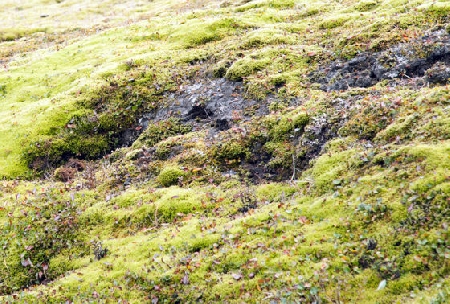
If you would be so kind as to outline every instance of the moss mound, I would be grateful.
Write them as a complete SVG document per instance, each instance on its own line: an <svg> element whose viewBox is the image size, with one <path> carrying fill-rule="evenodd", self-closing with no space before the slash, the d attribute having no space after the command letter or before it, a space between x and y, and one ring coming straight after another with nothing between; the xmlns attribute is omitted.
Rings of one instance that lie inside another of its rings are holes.
<svg viewBox="0 0 450 304"><path fill-rule="evenodd" d="M162 170L158 176L158 180L163 186L167 187L178 184L181 178L182 180L186 175L185 171L182 170L176 167L167 167L162 169Z"/></svg>

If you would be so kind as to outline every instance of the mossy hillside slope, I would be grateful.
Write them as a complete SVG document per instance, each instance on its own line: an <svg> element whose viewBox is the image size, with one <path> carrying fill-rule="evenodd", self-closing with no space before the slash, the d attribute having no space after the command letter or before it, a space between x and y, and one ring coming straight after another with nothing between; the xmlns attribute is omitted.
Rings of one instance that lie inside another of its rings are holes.
<svg viewBox="0 0 450 304"><path fill-rule="evenodd" d="M77 301L99 297L104 300L121 298L136 301L149 301L148 294L168 302L174 297L188 301L195 300L200 294L208 302L238 299L249 302L260 301L258 289L263 288L275 299L314 301L315 297L332 300L336 297L335 291L338 287L341 300L389 303L405 297L410 299L411 291L417 298L437 282L445 292L448 267L446 255L448 236L445 221L448 217L448 180L436 178L435 171L443 170L448 174L448 144L440 147L421 144L417 147L403 149L396 155L385 159L394 163L388 167L379 164L387 156L375 153L375 158L367 162L361 157L366 152L364 146L343 150L344 143L337 141L328 149L333 155L318 158L315 166L296 184L269 184L248 188L235 179L219 185L186 189L176 186L166 189L136 189L131 187L113 199L103 197L86 190L75 192L62 185L53 185L53 193L70 202L71 191L78 209L75 223L91 236L77 233L77 242L84 242L53 256L45 250L44 256L50 259L46 279L56 278L64 270L77 269L72 274L68 273L50 285L60 290L55 296L45 285L22 296L24 302L26 298L41 301L70 299ZM21 203L30 206L30 198L50 190L42 189L35 195L32 188L40 185L16 185L10 183L2 185L10 194L4 196L4 202L10 202L9 197L22 193ZM110 253L100 261L93 261L85 247L91 238L101 240ZM39 272L37 248L25 251L34 266L14 265L15 269ZM430 169L429 173L417 173L418 156L421 167ZM22 208L13 218L20 221L27 209ZM381 291L375 291L382 280L387 280L387 287ZM23 247L28 248L33 245L26 237ZM57 238L68 242L69 238L61 234ZM40 208L49 213L47 205L43 204ZM405 175L409 176L409 184L404 184ZM443 169L436 161L444 163ZM71 221L60 224L73 225ZM204 282L205 276L212 281ZM433 298L441 297L435 292Z"/></svg>
<svg viewBox="0 0 450 304"><path fill-rule="evenodd" d="M350 1L344 2L266 1L182 2L155 2L128 4L137 17L125 22L112 18L103 29L78 36L65 45L38 46L8 60L8 70L2 71L4 112L2 124L5 156L1 174L8 177L24 175L29 165L47 175L46 180L5 180L1 183L0 218L4 268L0 269L0 300L6 302L92 302L124 301L140 303L203 302L257 303L282 302L445 303L449 298L449 239L448 230L450 182L449 101L448 81L422 86L420 81L382 81L369 88L351 88L341 91L323 91L307 76L320 66L351 58L360 52L377 52L407 42L419 49L423 47L421 36L431 31L445 40L449 7L446 2L418 1ZM193 85L203 85L208 77L222 77L241 82L243 95L260 101L262 110L250 108L234 112L225 129L219 128L207 110L209 100L202 100L196 105L205 112L190 117L174 111L170 120L151 121L152 114L172 105L169 99ZM75 3L66 0L58 4L49 1L33 4L50 12ZM19 46L20 39L1 44L5 54ZM135 131L133 143L120 141L129 128ZM96 15L88 20L103 20L101 9L85 12ZM428 57L427 50L440 47L429 39L422 57ZM59 172L70 172L64 179L51 171L60 165ZM23 34L28 39L37 39L31 31ZM35 17L37 29L45 19ZM150 119L146 130L139 121ZM43 35L56 35L50 28ZM103 5L121 5L112 1Z"/></svg>
<svg viewBox="0 0 450 304"><path fill-rule="evenodd" d="M421 25L442 22L448 9L445 5L433 6L424 1L410 2L403 4L387 1L380 2L370 8L348 6L335 3L312 4L292 1L284 3L267 2L229 5L216 3L187 3L183 5L172 3L129 6L131 25L112 28L122 22L113 18L103 25L97 19L99 12L116 9L117 3L92 4L98 9L81 11L90 17L86 26L95 26L98 30L78 30L76 21L71 26L38 16L30 11L35 6L15 7L10 3L5 4L5 12L27 16L20 21L21 27L29 22L37 22L36 27L45 28L44 39L47 35L51 41L47 43L32 35L25 37L39 51L31 52L33 48L23 46L20 40L2 44L7 61L6 68L2 73L3 117L4 138L1 142L9 145L2 148L4 175L11 176L26 174L26 149L45 138L51 137L67 124L80 107L73 99L92 100L105 88L101 85L107 75L115 75L118 65L134 57L141 58L157 71L162 68L170 76L165 58L186 60L214 57L218 65L213 68L220 72L225 67L226 77L234 80L247 79L248 93L261 99L274 87L285 84L283 90L288 94L299 94L298 82L302 83L304 74L310 66L326 58L349 56L367 49L376 49L419 34ZM70 13L66 20L78 20L74 2L65 1L59 4L48 2L34 5L56 17L64 9ZM334 18L349 21L335 26L323 25ZM59 41L56 34L63 29L62 35L74 39L66 41ZM87 85L89 93L74 98ZM103 146L100 153L105 153L109 150ZM26 104L16 108L17 101ZM77 154L76 147L71 152L67 154ZM361 28L360 32L354 32L353 28ZM373 29L366 28L368 24L373 24ZM398 31L387 30L398 26ZM239 34L240 38L234 39L234 34ZM108 142L108 148L115 148ZM267 71L263 77L262 69Z"/></svg>
<svg viewBox="0 0 450 304"><path fill-rule="evenodd" d="M6 58L1 76L2 110L2 163L2 175L10 177L29 173L23 155L38 142L61 132L74 116L84 115L91 108L83 109L83 105L96 98L109 82L110 76L115 74L126 61L132 59L134 55L145 53L145 58L158 62L173 57L168 50L183 49L192 42L176 38L166 43L162 42L173 29L162 25L168 23L153 16L169 4L165 2L162 6L156 5L145 11L147 15L142 23L127 27L112 27L120 24L117 20L95 30L78 30L75 23L70 26L64 26L55 21L45 34L49 35L52 40L58 31L79 31L79 34L66 34L74 39L41 45L39 40L32 35L26 38L39 49L30 53L27 48L16 49L14 43L20 44L20 40L3 44L5 55L12 55ZM101 4L105 6L97 5L99 10L108 10L116 7L105 4ZM45 6L41 9L55 13L56 5ZM70 7L69 3L64 3L65 8ZM90 26L101 26L94 22ZM173 14L177 13L178 9L173 9ZM209 35L207 32L198 35ZM29 16L35 16L30 11ZM169 20L168 16L162 20ZM8 53L8 49L15 53ZM23 11L17 8L18 13ZM216 28L212 26L213 33ZM101 152L107 153L107 149ZM76 15L72 8L71 12Z"/></svg>

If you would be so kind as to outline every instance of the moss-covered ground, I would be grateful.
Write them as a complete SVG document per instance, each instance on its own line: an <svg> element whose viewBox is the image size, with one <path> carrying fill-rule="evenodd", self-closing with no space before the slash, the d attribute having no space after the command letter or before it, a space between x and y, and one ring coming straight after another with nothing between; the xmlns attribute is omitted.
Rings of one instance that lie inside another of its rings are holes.
<svg viewBox="0 0 450 304"><path fill-rule="evenodd" d="M300 0L146 1L4 0L0 6L0 303L433 303L450 302L450 119L449 60L450 8L448 1L415 0L313 1ZM373 54L392 53L385 63L386 70L395 56L416 56L434 67L421 74L381 80L371 87L352 87L339 91L325 91L309 76L364 53ZM239 87L230 99L230 107L241 97L250 107L231 111L232 117L206 111L211 100L195 100L198 112L183 113L183 94L193 86L208 91L208 79L226 78L230 86ZM396 54L397 46L407 44L415 51L409 54ZM428 82L435 70L443 75L438 82ZM443 48L442 56L431 55Z"/></svg>

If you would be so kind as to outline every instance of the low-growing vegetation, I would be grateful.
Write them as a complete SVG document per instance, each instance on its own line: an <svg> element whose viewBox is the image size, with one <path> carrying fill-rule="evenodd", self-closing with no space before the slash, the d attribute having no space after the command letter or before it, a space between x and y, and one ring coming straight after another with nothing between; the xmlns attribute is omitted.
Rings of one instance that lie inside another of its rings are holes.
<svg viewBox="0 0 450 304"><path fill-rule="evenodd" d="M25 3L9 0L0 3L0 179L0 303L9 303L365 303L447 303L450 298L450 206L450 52L450 5L445 1L418 0L310 1L303 0L205 1L29 1Z"/></svg>

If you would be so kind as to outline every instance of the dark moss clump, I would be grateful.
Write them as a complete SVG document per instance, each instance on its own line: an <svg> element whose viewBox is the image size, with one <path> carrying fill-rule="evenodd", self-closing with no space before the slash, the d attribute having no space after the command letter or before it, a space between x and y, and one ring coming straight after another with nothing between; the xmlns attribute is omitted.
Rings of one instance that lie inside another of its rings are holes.
<svg viewBox="0 0 450 304"><path fill-rule="evenodd" d="M294 115L286 115L281 117L275 116L269 116L248 127L247 131L243 133L241 132L236 134L236 130L231 130L223 133L221 138L217 139L209 150L210 159L223 168L238 168L250 172L250 176L274 179L282 179L292 174L293 156L295 161L305 155L302 151L297 151L297 145L302 134L306 126L310 121L309 115L303 114L296 114Z"/></svg>
<svg viewBox="0 0 450 304"><path fill-rule="evenodd" d="M72 134L65 134L59 138L43 140L33 143L23 156L31 168L38 171L46 170L48 168L60 165L63 161L68 159L71 157L76 157L86 159L94 159L106 154L112 145L108 142L107 138L100 135L94 135L87 137L83 137Z"/></svg>
<svg viewBox="0 0 450 304"><path fill-rule="evenodd" d="M233 63L228 60L224 60L220 61L213 67L212 72L213 76L217 78L222 78L226 76L227 70L230 66Z"/></svg>
<svg viewBox="0 0 450 304"><path fill-rule="evenodd" d="M298 134L302 132L304 128L309 122L310 119L308 115L304 114L301 114L291 117L286 116L281 118L270 118L265 121L265 125L269 131L268 135L270 140L279 141L285 140L289 138L294 135L294 132Z"/></svg>
<svg viewBox="0 0 450 304"><path fill-rule="evenodd" d="M280 118L274 117L267 118L263 123L264 128L266 131L260 134L259 138L257 139L262 145L262 152L268 154L269 158L266 164L271 170L275 170L278 176L286 177L287 175L292 173L293 160L297 163L298 158L303 156L304 152L298 151L297 145L300 137L301 137L306 126L310 121L310 117L304 113L290 117L286 116Z"/></svg>
<svg viewBox="0 0 450 304"><path fill-rule="evenodd" d="M211 156L215 159L220 163L224 165L229 165L234 166L240 163L249 156L250 151L249 150L247 141L241 141L236 139L231 141L218 143L213 146L210 152Z"/></svg>

